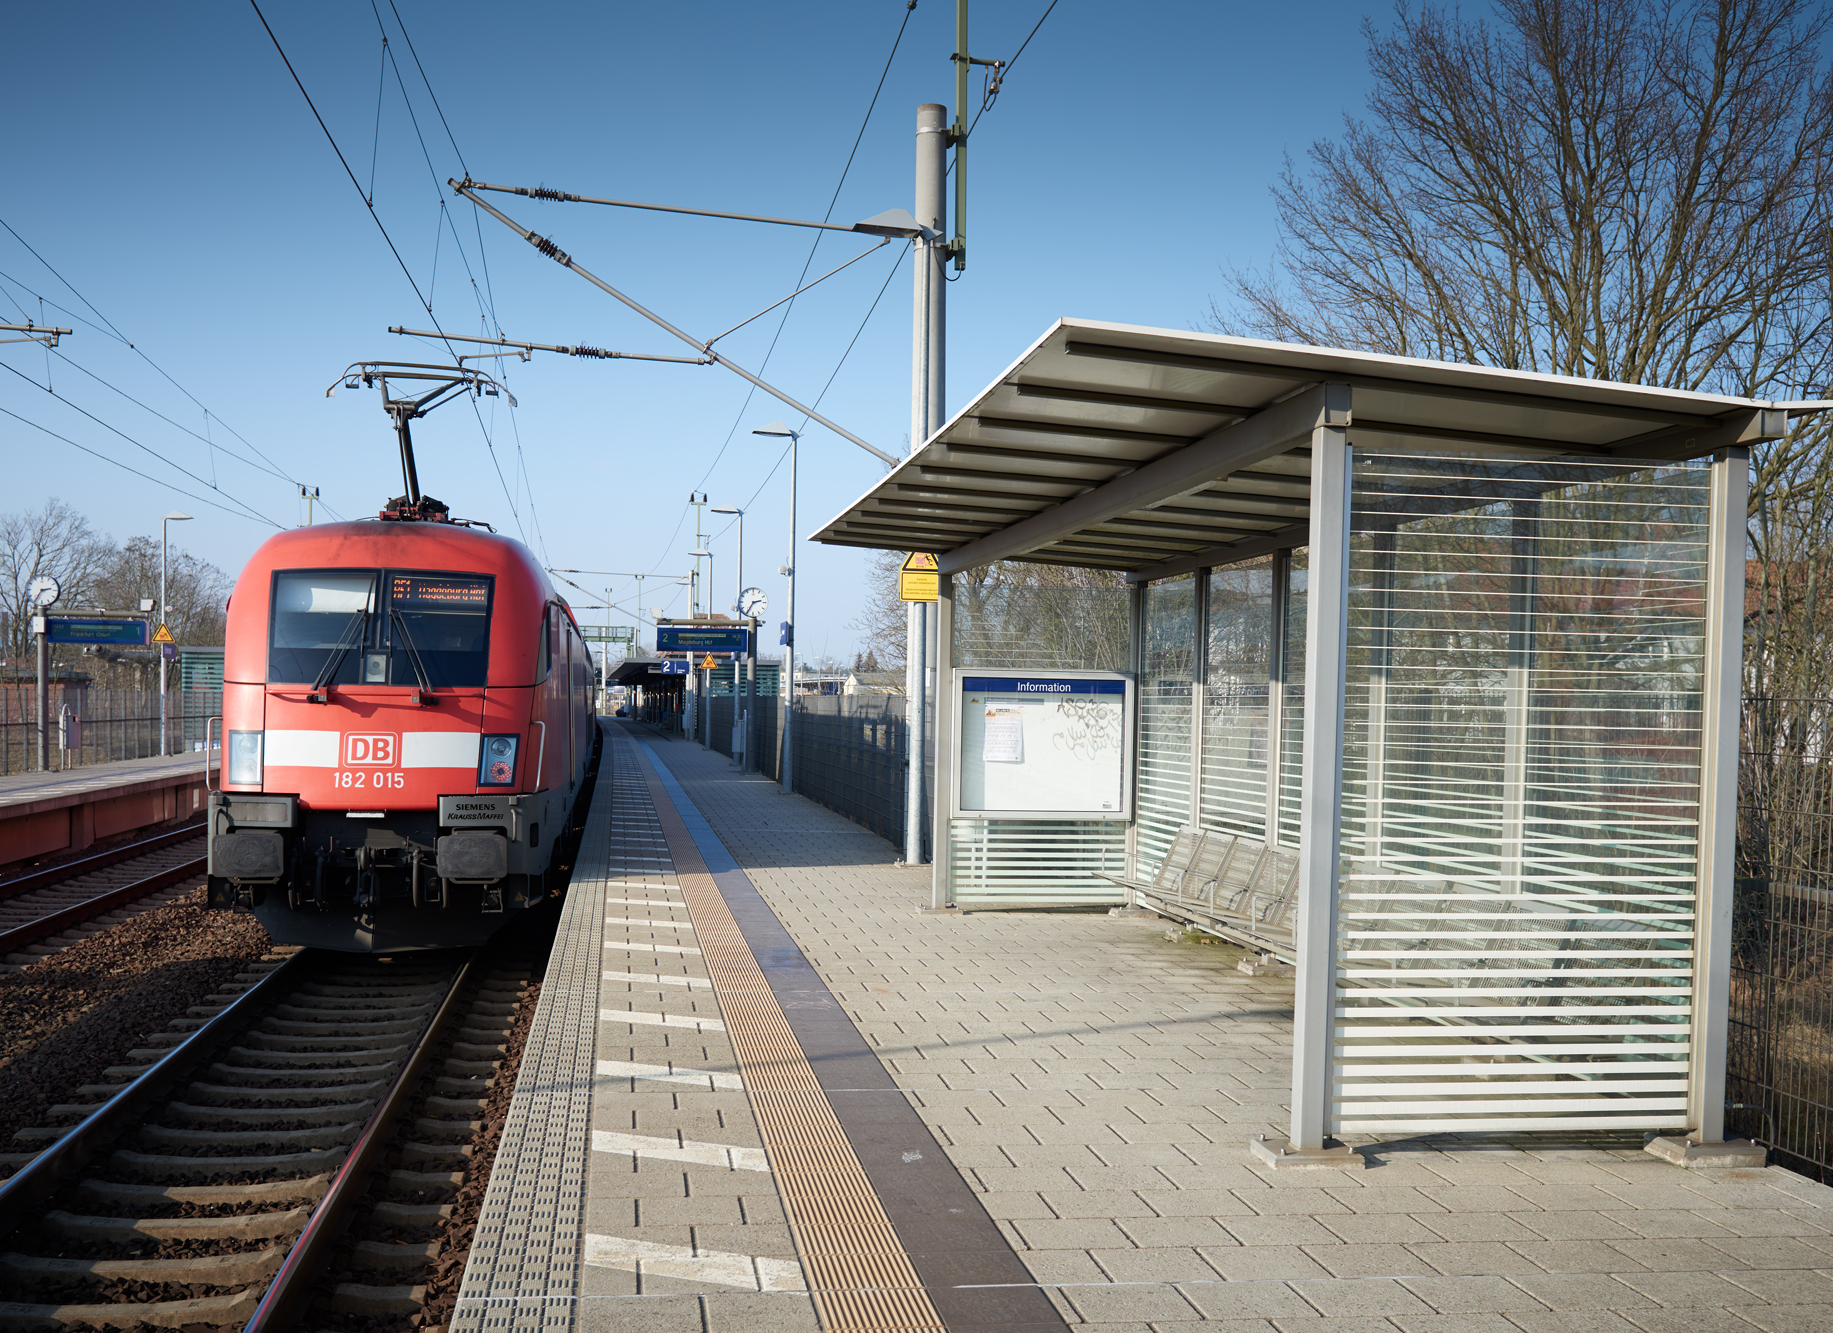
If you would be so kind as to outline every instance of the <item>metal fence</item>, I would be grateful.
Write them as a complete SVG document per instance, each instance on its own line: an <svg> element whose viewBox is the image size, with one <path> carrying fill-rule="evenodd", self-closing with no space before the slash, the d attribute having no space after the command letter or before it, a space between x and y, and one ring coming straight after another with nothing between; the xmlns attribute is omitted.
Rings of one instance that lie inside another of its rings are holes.
<svg viewBox="0 0 1833 1333"><path fill-rule="evenodd" d="M795 790L886 838L902 851L904 840L905 785L908 741L904 697L883 695L811 696L796 700L793 752Z"/></svg>
<svg viewBox="0 0 1833 1333"><path fill-rule="evenodd" d="M794 733L794 790L886 838L901 851L903 847L907 729L902 696L858 695L854 696L805 696L796 702ZM758 771L780 782L780 731L782 704L777 697L758 697L755 721ZM709 700L706 721L694 739L703 740L720 753L733 755L734 699L715 695Z"/></svg>
<svg viewBox="0 0 1833 1333"><path fill-rule="evenodd" d="M1727 1130L1772 1147L1777 1163L1826 1181L1833 1172L1833 851L1833 699L1745 699L1739 797L1738 880L1734 915Z"/></svg>
<svg viewBox="0 0 1833 1333"><path fill-rule="evenodd" d="M159 755L159 691L92 687L58 687L51 689L48 764L54 770ZM0 691L0 774L38 770L35 690L29 687L9 687ZM203 749L209 718L221 714L221 691L173 689L169 694L168 754ZM76 725L59 725L65 717L75 719Z"/></svg>

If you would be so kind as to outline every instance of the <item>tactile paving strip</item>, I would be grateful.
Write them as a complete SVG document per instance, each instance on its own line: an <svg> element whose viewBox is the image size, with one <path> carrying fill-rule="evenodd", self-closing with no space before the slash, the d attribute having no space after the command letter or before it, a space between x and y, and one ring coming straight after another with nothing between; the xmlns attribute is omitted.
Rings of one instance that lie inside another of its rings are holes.
<svg viewBox="0 0 1833 1333"><path fill-rule="evenodd" d="M613 784L602 780L596 789L574 875L565 904L461 1284L452 1324L453 1333L547 1333L571 1326L579 1290L596 1034L596 1002L601 962L605 889L610 860ZM609 778L609 754L601 767Z"/></svg>
<svg viewBox="0 0 1833 1333"><path fill-rule="evenodd" d="M928 1296L762 970L716 884L689 842L668 794L646 767L653 801L674 846L678 880L695 929L823 1327L836 1333L862 1333L879 1330L947 1331Z"/></svg>

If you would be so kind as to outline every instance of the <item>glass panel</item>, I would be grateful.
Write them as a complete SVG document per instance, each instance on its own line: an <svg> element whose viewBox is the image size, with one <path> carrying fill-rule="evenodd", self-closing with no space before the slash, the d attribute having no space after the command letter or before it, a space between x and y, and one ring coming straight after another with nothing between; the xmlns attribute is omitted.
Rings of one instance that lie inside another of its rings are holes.
<svg viewBox="0 0 1833 1333"><path fill-rule="evenodd" d="M417 684L414 654L424 669L429 687L484 687L488 671L488 634L493 580L486 576L395 572L390 575L390 682L398 685Z"/></svg>
<svg viewBox="0 0 1833 1333"><path fill-rule="evenodd" d="M1142 872L1159 864L1178 829L1191 821L1191 707L1196 644L1194 575L1184 575L1148 585L1144 591L1144 659L1140 693L1136 815L1138 869Z"/></svg>
<svg viewBox="0 0 1833 1333"><path fill-rule="evenodd" d="M1308 550L1302 548L1291 551L1287 582L1282 669L1279 677L1282 696L1278 843L1297 848L1300 840L1300 824L1308 589Z"/></svg>
<svg viewBox="0 0 1833 1333"><path fill-rule="evenodd" d="M1273 628L1273 562L1266 559L1210 571L1207 583L1207 667L1201 740L1201 815L1203 826L1264 839L1266 823L1267 727Z"/></svg>
<svg viewBox="0 0 1833 1333"><path fill-rule="evenodd" d="M340 658L332 683L353 685L359 681L365 648L373 646L377 575L375 571L280 571L274 575L268 673L269 683L313 684L332 657Z"/></svg>
<svg viewBox="0 0 1833 1333"><path fill-rule="evenodd" d="M1397 456L1356 453L1353 478L1344 836L1337 1041L1338 1132L1685 1127L1696 866L1709 472L1705 464Z"/></svg>

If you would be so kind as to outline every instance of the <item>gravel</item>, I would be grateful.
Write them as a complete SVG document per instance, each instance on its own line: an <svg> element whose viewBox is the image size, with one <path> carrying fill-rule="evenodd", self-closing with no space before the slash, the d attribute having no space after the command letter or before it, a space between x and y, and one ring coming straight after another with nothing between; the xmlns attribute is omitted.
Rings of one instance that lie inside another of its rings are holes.
<svg viewBox="0 0 1833 1333"><path fill-rule="evenodd" d="M272 950L271 937L250 915L206 910L201 886L176 901L147 911L12 974L0 975L0 1152L19 1150L11 1138L16 1129L46 1124L51 1105L79 1100L78 1086L105 1081L103 1070L126 1062L126 1054Z"/></svg>

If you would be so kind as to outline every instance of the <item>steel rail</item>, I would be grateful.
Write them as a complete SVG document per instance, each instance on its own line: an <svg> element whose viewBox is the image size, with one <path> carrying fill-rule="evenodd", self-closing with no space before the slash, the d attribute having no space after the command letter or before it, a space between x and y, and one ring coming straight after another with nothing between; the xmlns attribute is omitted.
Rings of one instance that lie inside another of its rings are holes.
<svg viewBox="0 0 1833 1333"><path fill-rule="evenodd" d="M202 816L176 829L142 840L0 882L0 901L52 885L145 854L204 833L207 827Z"/></svg>
<svg viewBox="0 0 1833 1333"><path fill-rule="evenodd" d="M246 1325L242 1333L275 1333L292 1325L317 1293L314 1284L331 1247L340 1237L351 1210L366 1191L375 1161L388 1146L400 1112L413 1097L426 1066L466 992L478 964L479 951L474 951L458 971L444 1002L428 1024L418 1044L380 1101L344 1160Z"/></svg>
<svg viewBox="0 0 1833 1333"><path fill-rule="evenodd" d="M56 910L0 934L0 955L16 950L65 928L159 890L207 872L207 858L199 857L112 890Z"/></svg>
<svg viewBox="0 0 1833 1333"><path fill-rule="evenodd" d="M233 1031L245 1025L303 970L304 950L289 958L171 1050L91 1114L0 1185L0 1238L17 1228L29 1208L50 1194L55 1187L89 1160L97 1150L126 1129L142 1121L150 1107Z"/></svg>

